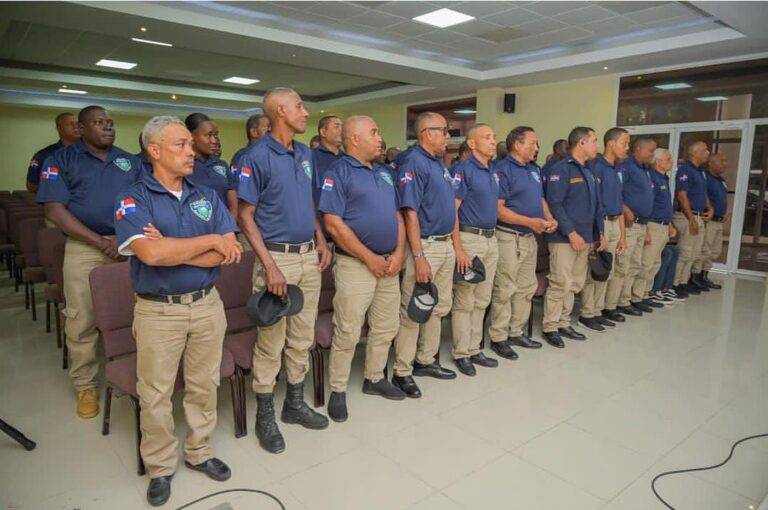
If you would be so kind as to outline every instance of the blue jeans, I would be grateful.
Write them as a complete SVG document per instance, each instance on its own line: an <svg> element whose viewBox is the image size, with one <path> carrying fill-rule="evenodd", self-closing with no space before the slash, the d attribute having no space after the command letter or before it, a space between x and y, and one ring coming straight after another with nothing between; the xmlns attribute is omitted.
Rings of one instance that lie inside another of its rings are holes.
<svg viewBox="0 0 768 510"><path fill-rule="evenodd" d="M669 289L673 287L676 267L679 256L680 250L678 246L674 244L667 244L664 248L661 255L661 266L655 277L652 291L655 292L662 289Z"/></svg>

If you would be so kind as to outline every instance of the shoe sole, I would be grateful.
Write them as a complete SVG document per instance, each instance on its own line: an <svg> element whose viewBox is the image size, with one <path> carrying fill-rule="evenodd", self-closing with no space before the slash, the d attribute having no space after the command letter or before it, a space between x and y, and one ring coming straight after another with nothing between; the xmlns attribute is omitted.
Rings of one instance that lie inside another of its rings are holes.
<svg viewBox="0 0 768 510"><path fill-rule="evenodd" d="M414 371L412 375L415 377L431 377L440 380L451 380L456 378L457 377L455 373L449 376L439 376L432 374L421 374Z"/></svg>
<svg viewBox="0 0 768 510"><path fill-rule="evenodd" d="M94 413L88 414L82 414L79 412L77 413L78 417L85 419L90 419L95 417L99 415L99 409L97 409Z"/></svg>
<svg viewBox="0 0 768 510"><path fill-rule="evenodd" d="M404 400L407 396L407 394L399 395L395 396L388 395L381 392L372 391L364 388L361 390L364 394L376 396L380 396L386 399L391 400L397 400L395 401Z"/></svg>
<svg viewBox="0 0 768 510"><path fill-rule="evenodd" d="M587 329L594 332L600 333L604 333L605 331L605 327L600 328L602 329L597 329L582 323L579 323L579 327Z"/></svg>
<svg viewBox="0 0 768 510"><path fill-rule="evenodd" d="M203 468L199 468L185 461L185 466L190 469L200 472L204 474L209 478L215 481L228 481L231 477L231 471L224 477L218 477L213 475L209 472Z"/></svg>
<svg viewBox="0 0 768 510"><path fill-rule="evenodd" d="M478 366L485 368L496 368L498 367L498 363L494 364L484 364L473 362L472 361L473 365Z"/></svg>
<svg viewBox="0 0 768 510"><path fill-rule="evenodd" d="M259 445L266 451L269 453L276 454L283 453L281 452L285 451L285 447L284 447L277 449L271 449L266 446L260 441L259 440Z"/></svg>
<svg viewBox="0 0 768 510"><path fill-rule="evenodd" d="M322 430L327 429L329 424L327 422L321 426L314 426L310 425L288 418L281 416L281 420L283 423L300 425L305 428L312 430Z"/></svg>
<svg viewBox="0 0 768 510"><path fill-rule="evenodd" d="M518 359L520 357L518 356L513 356L515 357L505 355L498 352L494 350L494 353L504 359L511 360L513 361Z"/></svg>
<svg viewBox="0 0 768 510"><path fill-rule="evenodd" d="M542 346L542 344L530 346L531 345L525 345L525 344L513 341L510 340L510 343L515 346L528 349L540 349Z"/></svg>
<svg viewBox="0 0 768 510"><path fill-rule="evenodd" d="M329 415L328 415L331 420L337 423L342 423L347 421L348 417L338 418L331 416L329 412Z"/></svg>

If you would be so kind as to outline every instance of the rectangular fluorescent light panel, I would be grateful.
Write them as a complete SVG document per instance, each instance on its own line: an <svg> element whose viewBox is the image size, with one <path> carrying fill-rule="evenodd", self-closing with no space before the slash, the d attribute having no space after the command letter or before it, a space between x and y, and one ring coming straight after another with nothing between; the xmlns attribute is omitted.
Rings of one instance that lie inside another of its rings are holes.
<svg viewBox="0 0 768 510"><path fill-rule="evenodd" d="M691 85L683 82L678 82L676 83L672 83L655 85L655 89L656 88L663 90L672 90L683 89L692 87Z"/></svg>
<svg viewBox="0 0 768 510"><path fill-rule="evenodd" d="M106 59L102 59L96 63L97 66L101 66L106 67L121 69L132 69L138 65L136 63L132 63L112 60Z"/></svg>
<svg viewBox="0 0 768 510"><path fill-rule="evenodd" d="M721 101L728 100L728 97L722 96L704 96L706 97L701 97L695 98L698 100L704 102Z"/></svg>
<svg viewBox="0 0 768 510"><path fill-rule="evenodd" d="M75 94L79 95L83 95L87 94L87 91L65 88L62 88L58 89L58 92L63 93Z"/></svg>
<svg viewBox="0 0 768 510"><path fill-rule="evenodd" d="M169 43L162 42L137 38L133 37L135 38L131 38L132 41L142 43L155 45L168 47L172 47L173 45Z"/></svg>
<svg viewBox="0 0 768 510"><path fill-rule="evenodd" d="M444 28L466 22L476 18L450 9L444 8L412 18L416 21L441 28Z"/></svg>
<svg viewBox="0 0 768 510"><path fill-rule="evenodd" d="M470 109L461 109L457 110L454 110L454 113L459 114L475 114L476 112L476 110Z"/></svg>
<svg viewBox="0 0 768 510"><path fill-rule="evenodd" d="M260 81L257 79L252 79L234 76L223 80L224 82L242 85L251 85Z"/></svg>

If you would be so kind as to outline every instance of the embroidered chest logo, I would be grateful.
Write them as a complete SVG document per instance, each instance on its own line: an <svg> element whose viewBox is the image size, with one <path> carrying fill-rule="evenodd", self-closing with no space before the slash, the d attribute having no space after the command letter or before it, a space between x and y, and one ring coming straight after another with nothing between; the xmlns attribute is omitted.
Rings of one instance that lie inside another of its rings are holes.
<svg viewBox="0 0 768 510"><path fill-rule="evenodd" d="M213 171L224 178L226 175L226 167L222 165L217 165L213 167Z"/></svg>
<svg viewBox="0 0 768 510"><path fill-rule="evenodd" d="M213 208L211 202L205 198L204 198L191 202L190 207L192 211L196 216L204 221L208 222L211 218L213 213Z"/></svg>
<svg viewBox="0 0 768 510"><path fill-rule="evenodd" d="M311 179L312 175L312 167L310 162L305 160L301 162L301 165L307 177Z"/></svg>
<svg viewBox="0 0 768 510"><path fill-rule="evenodd" d="M617 172L617 176L620 183L623 184L623 173L619 172L618 174Z"/></svg>
<svg viewBox="0 0 768 510"><path fill-rule="evenodd" d="M541 178L538 172L534 171L531 171L530 173L533 178L537 183L541 183ZM498 181L498 176L497 179Z"/></svg>
<svg viewBox="0 0 768 510"><path fill-rule="evenodd" d="M130 171L132 167L131 163L128 159L124 158L116 158L114 161L115 165L121 170L125 172L126 172Z"/></svg>
<svg viewBox="0 0 768 510"><path fill-rule="evenodd" d="M387 183L388 185L393 186L393 180L391 176L388 172L382 171L378 173L380 174L379 175L383 181Z"/></svg>

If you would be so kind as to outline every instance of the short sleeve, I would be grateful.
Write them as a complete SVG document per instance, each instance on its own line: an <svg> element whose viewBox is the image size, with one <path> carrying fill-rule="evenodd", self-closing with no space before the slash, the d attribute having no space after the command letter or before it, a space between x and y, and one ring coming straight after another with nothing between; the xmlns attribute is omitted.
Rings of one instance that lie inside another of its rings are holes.
<svg viewBox="0 0 768 510"><path fill-rule="evenodd" d="M410 159L404 163L400 169L398 179L397 186L400 204L400 208L409 208L418 211L423 200L426 176L421 172L416 171L415 166Z"/></svg>
<svg viewBox="0 0 768 510"><path fill-rule="evenodd" d="M61 159L58 155L51 155L42 164L42 170L40 176L40 187L37 196L37 203L46 203L53 202L60 203L67 205L70 199L70 192L64 178L65 171Z"/></svg>
<svg viewBox="0 0 768 510"><path fill-rule="evenodd" d="M148 224L152 222L151 212L145 198L142 194L129 191L119 194L115 204L114 221L117 240L118 250L121 255L129 256L134 254L129 245L135 240L144 237L144 227Z"/></svg>
<svg viewBox="0 0 768 510"><path fill-rule="evenodd" d="M239 229L228 209L225 203L224 203L216 192L210 194L209 198L211 202L213 210L214 229L214 233L221 235L234 232L235 233L239 232Z"/></svg>
<svg viewBox="0 0 768 510"><path fill-rule="evenodd" d="M27 183L35 185L40 185L40 180L41 168L43 161L41 160L42 156L40 152L37 152L32 158L29 165L27 173Z"/></svg>
<svg viewBox="0 0 768 510"><path fill-rule="evenodd" d="M334 169L327 171L320 187L320 193L318 206L318 210L323 213L343 217L346 209L346 194L343 180L339 178L339 173Z"/></svg>
<svg viewBox="0 0 768 510"><path fill-rule="evenodd" d="M260 168L256 163L255 158L249 156L245 156L240 159L239 180L237 191L238 199L242 200L252 205L257 206L262 192L266 187L266 177L264 174L265 170Z"/></svg>
<svg viewBox="0 0 768 510"><path fill-rule="evenodd" d="M512 187L509 177L506 172L498 171L498 169L496 173L498 184L498 199L506 200L510 196Z"/></svg>
<svg viewBox="0 0 768 510"><path fill-rule="evenodd" d="M689 186L690 176L686 168L683 167L678 170L676 177L676 191L689 191Z"/></svg>
<svg viewBox="0 0 768 510"><path fill-rule="evenodd" d="M463 170L461 165L457 165L452 176L454 188L455 198L463 201L467 194L469 186L469 180L471 180L471 172L467 172Z"/></svg>

